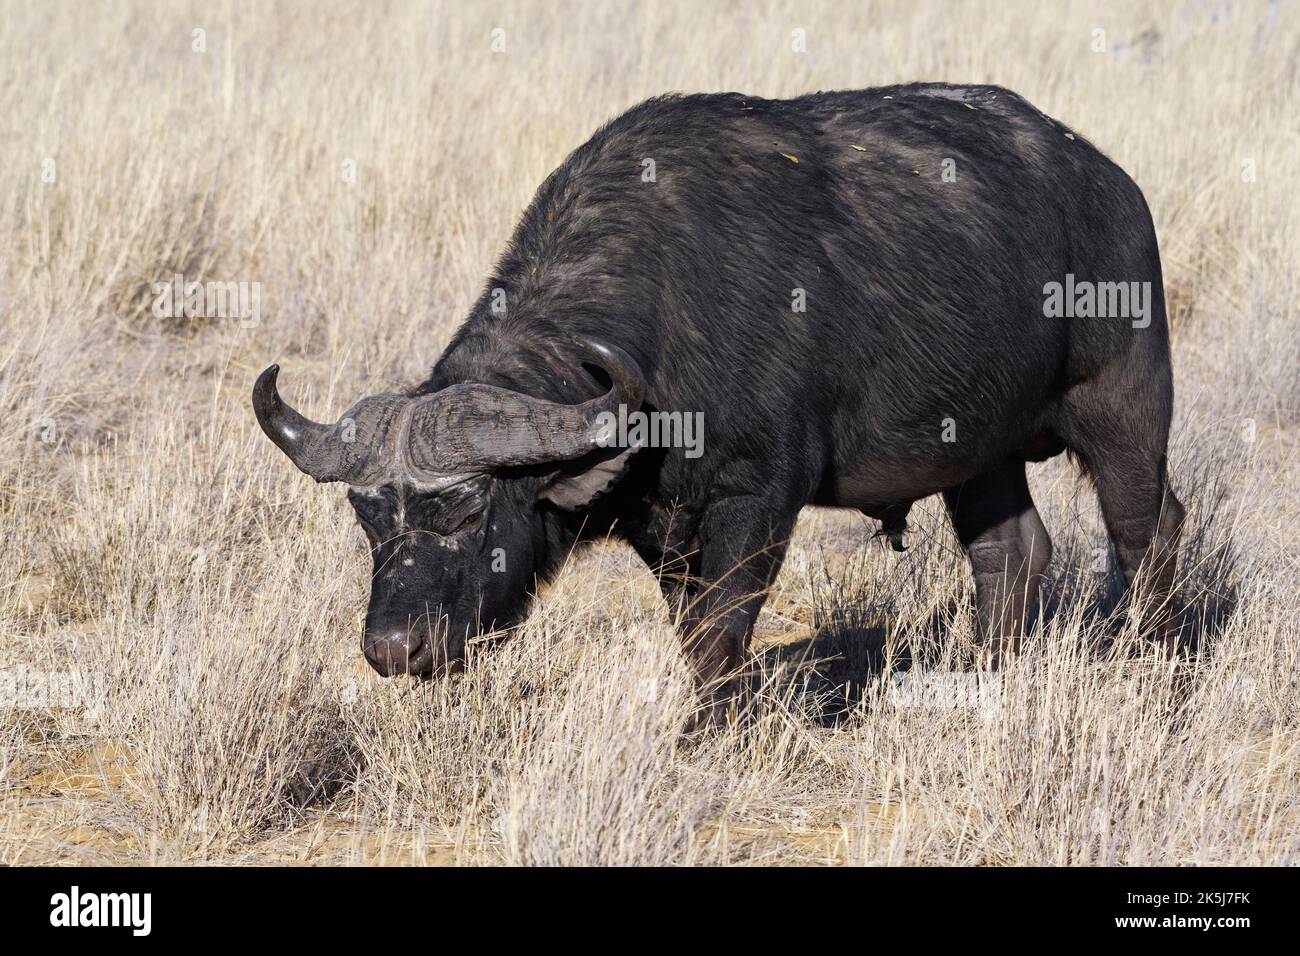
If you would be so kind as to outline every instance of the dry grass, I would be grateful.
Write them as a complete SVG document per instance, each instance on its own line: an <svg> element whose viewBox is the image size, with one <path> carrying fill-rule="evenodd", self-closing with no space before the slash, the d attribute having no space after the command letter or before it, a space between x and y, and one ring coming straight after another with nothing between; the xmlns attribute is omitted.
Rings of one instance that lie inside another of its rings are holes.
<svg viewBox="0 0 1300 956"><path fill-rule="evenodd" d="M0 128L0 667L82 675L78 707L37 702L0 712L0 862L921 863L1300 863L1300 626L1297 610L1296 415L1300 405L1297 71L1300 19L1288 3L1041 5L702 3L468 4L28 3L0 2ZM656 585L625 549L604 546L574 560L511 642L477 648L463 677L427 686L379 680L356 649L368 562L339 491L303 480L259 434L246 401L253 374L271 360L284 361L290 397L323 419L363 392L418 378L436 358L536 184L603 120L662 90L738 89L766 96L915 79L1003 83L1082 131L1136 176L1156 216L1174 311L1179 404L1172 452L1175 481L1193 513L1183 575L1203 653L1178 672L1138 647L1122 611L1091 493L1063 461L1035 468L1030 479L1057 544L1044 620L1024 659L965 707L907 698L872 674L904 654L935 682L970 680L970 580L939 511L927 504L904 556L881 549L860 517L808 510L761 625L763 686L753 721L701 742L680 741L687 680ZM180 270L190 279L261 282L261 322L155 320L148 286ZM807 53L791 52L793 29L806 30ZM205 29L206 52L191 51L193 29Z"/></svg>

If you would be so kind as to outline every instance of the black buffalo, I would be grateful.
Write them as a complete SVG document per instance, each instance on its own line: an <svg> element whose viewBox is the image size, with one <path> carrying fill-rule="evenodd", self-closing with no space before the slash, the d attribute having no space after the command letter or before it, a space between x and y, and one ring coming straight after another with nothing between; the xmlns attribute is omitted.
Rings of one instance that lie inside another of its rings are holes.
<svg viewBox="0 0 1300 956"><path fill-rule="evenodd" d="M373 550L374 573L362 647L380 673L429 673L462 656L468 636L518 623L535 584L554 572L578 541L613 534L629 542L656 573L682 614L683 640L703 690L728 695L800 509L807 504L853 508L881 520L897 546L911 503L940 492L975 573L979 629L995 665L1023 633L1052 546L1026 486L1026 464L1069 450L1092 478L1126 579L1149 578L1144 626L1169 645L1176 640L1169 607L1182 508L1168 486L1166 448L1172 405L1171 363L1156 235L1140 188L1096 148L1013 93L996 87L925 84L769 100L735 94L668 96L641 103L602 128L548 177L527 209L484 292L423 385L410 392L365 398L337 426L312 423L280 402L272 366L255 385L254 404L262 428L299 468L320 481L343 481ZM611 417L637 410L703 417L703 446L671 447L608 428Z"/></svg>

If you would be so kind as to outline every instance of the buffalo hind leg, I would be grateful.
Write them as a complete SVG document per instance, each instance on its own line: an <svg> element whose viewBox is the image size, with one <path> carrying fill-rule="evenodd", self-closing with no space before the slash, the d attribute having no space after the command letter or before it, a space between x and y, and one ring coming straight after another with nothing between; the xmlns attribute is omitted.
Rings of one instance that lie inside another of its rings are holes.
<svg viewBox="0 0 1300 956"><path fill-rule="evenodd" d="M1185 510L1169 486L1165 454L1140 455L1127 448L1110 455L1090 456L1086 462L1095 484L1105 524L1124 576L1129 598L1137 612L1141 634L1159 643L1171 657L1179 651L1179 635L1174 612L1175 565Z"/></svg>
<svg viewBox="0 0 1300 956"><path fill-rule="evenodd" d="M1167 347L1155 339L1142 341L1157 348L1144 362L1133 358L1111 369L1105 377L1076 386L1068 395L1060 425L1065 443L1076 452L1095 485L1103 518L1125 579L1128 598L1137 614L1142 635L1160 642L1171 655L1178 650L1179 636L1174 613L1175 562L1185 510L1171 490L1167 470L1167 446L1173 398Z"/></svg>
<svg viewBox="0 0 1300 956"><path fill-rule="evenodd" d="M754 624L767 592L780 569L794 522L793 515L784 515L772 503L753 496L734 496L711 504L702 517L700 529L699 577L681 626L684 646L693 670L700 701L691 729L700 729L723 722L746 686L740 670L747 658Z"/></svg>
<svg viewBox="0 0 1300 956"><path fill-rule="evenodd" d="M1001 465L943 493L953 526L970 562L975 582L977 611L977 641L989 666L996 669L1006 658L1017 653L1019 638L1027 632L1030 614L1053 546L1030 495L1023 461Z"/></svg>

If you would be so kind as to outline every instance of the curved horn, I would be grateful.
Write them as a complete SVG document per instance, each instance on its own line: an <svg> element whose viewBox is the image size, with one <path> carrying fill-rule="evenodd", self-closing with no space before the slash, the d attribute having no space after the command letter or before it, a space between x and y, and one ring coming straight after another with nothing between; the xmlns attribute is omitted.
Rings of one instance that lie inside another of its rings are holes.
<svg viewBox="0 0 1300 956"><path fill-rule="evenodd" d="M252 399L257 420L265 433L299 469L319 482L344 480L348 471L341 426L317 423L300 414L281 399L276 384L279 368L278 363L263 371L254 385Z"/></svg>
<svg viewBox="0 0 1300 956"><path fill-rule="evenodd" d="M610 400L608 410L616 409L619 404L624 404L630 412L640 407L644 398L646 383L639 367L627 353L618 347L588 339L576 339L577 344L589 354L589 363L601 368L611 379L613 386L610 392L595 401Z"/></svg>
<svg viewBox="0 0 1300 956"><path fill-rule="evenodd" d="M601 426L597 419L604 413L614 413L623 404L631 411L640 407L645 393L645 380L635 361L619 347L589 340L574 340L585 354L583 361L600 368L613 382L606 394L574 406L531 397L509 389L480 384L452 385L421 401L413 413L406 450L409 463L416 470L444 474L507 466L518 466L578 458L601 445Z"/></svg>

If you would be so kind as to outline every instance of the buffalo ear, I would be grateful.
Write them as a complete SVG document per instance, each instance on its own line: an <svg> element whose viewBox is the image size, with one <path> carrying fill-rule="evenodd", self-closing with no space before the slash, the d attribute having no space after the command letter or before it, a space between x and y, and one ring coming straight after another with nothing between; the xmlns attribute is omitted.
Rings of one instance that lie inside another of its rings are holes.
<svg viewBox="0 0 1300 956"><path fill-rule="evenodd" d="M632 456L641 446L633 445L625 448L609 450L593 461L592 456L583 458L552 476L538 493L538 497L552 503L565 510L576 510L586 506L608 490L626 472Z"/></svg>

